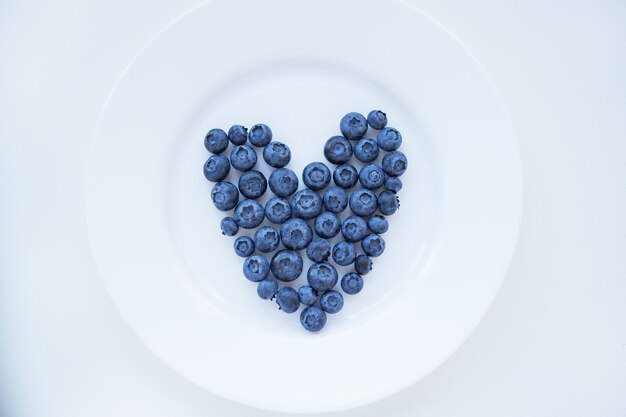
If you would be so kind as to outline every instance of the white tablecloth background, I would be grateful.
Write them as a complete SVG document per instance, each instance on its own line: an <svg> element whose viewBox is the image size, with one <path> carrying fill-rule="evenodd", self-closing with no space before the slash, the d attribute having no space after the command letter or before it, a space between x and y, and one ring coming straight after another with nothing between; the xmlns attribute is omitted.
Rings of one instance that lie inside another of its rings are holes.
<svg viewBox="0 0 626 417"><path fill-rule="evenodd" d="M526 187L522 232L510 272L492 308L468 342L436 372L413 387L389 399L364 408L333 414L340 417L419 416L568 416L626 416L626 1L514 1L412 0L464 41L492 76L512 116L522 152ZM9 417L272 416L276 413L262 412L218 398L186 381L154 357L129 330L105 293L90 255L83 214L82 185L86 148L105 100L117 77L135 54L167 23L200 2L196 0L166 1L90 0L0 0L0 415Z"/></svg>

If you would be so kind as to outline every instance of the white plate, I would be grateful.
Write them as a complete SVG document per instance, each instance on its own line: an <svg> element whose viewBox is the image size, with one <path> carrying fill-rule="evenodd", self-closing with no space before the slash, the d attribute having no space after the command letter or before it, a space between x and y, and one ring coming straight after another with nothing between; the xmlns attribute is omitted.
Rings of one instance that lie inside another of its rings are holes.
<svg viewBox="0 0 626 417"><path fill-rule="evenodd" d="M164 30L129 66L111 94L96 132L86 183L86 207L93 252L106 287L125 319L140 338L167 364L205 389L235 401L272 410L306 412L335 410L369 403L399 391L429 374L463 343L488 308L504 276L515 245L521 210L522 176L518 150L509 118L490 80L474 59L448 32L425 15L400 2L346 0L341 2L269 0L260 2L239 0L209 2L191 11ZM401 193L402 209L390 219L386 253L376 261L360 295L347 297L343 312L330 317L326 329L317 335L301 330L297 314L288 315L256 297L255 285L242 278L241 261L232 251L232 239L219 235L219 221L223 215L212 207L209 184L202 176L202 165L207 156L202 139L208 128L262 122L271 125L276 138L289 144L294 155L290 167L298 173L308 161L323 160L322 147L326 138L338 133L338 119L349 110L364 112L381 107L404 136L403 148L410 162Z"/></svg>

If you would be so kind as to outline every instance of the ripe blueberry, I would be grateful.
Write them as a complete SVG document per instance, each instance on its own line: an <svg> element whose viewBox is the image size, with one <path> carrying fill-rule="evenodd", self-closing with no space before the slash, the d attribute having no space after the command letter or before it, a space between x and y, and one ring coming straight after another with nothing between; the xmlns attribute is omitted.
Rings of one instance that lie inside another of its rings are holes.
<svg viewBox="0 0 626 417"><path fill-rule="evenodd" d="M236 206L239 201L239 192L236 186L229 182L217 182L213 187L211 194L211 198L216 208L221 211L228 211L232 209Z"/></svg>
<svg viewBox="0 0 626 417"><path fill-rule="evenodd" d="M350 112L343 117L340 122L340 129L343 136L351 140L356 140L362 138L366 132L368 127L366 118L362 114L355 112Z"/></svg>
<svg viewBox="0 0 626 417"><path fill-rule="evenodd" d="M203 169L204 175L206 179L212 182L217 182L221 181L226 178L226 177L230 171L230 164L229 159L223 156L219 155L212 155L206 162Z"/></svg>
<svg viewBox="0 0 626 417"><path fill-rule="evenodd" d="M269 187L274 194L279 197L286 198L296 192L299 182L297 175L291 170L287 168L279 168L272 172L269 177Z"/></svg>

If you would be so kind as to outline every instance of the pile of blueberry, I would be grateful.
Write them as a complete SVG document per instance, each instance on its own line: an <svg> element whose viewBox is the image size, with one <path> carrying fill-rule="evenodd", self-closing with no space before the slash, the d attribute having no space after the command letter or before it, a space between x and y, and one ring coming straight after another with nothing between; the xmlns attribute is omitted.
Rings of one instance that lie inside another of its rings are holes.
<svg viewBox="0 0 626 417"><path fill-rule="evenodd" d="M394 214L400 205L397 194L402 187L401 177L408 165L406 156L398 150L403 136L395 129L387 126L387 114L375 109L367 117L355 112L347 113L340 121L341 136L334 136L327 140L324 149L324 157L335 166L332 172L325 163L312 162L303 169L302 178L305 188L299 190L299 178L288 166L292 153L286 144L272 140L272 131L267 125L258 124L249 129L237 124L227 131L211 128L204 140L205 148L214 154L204 164L204 176L215 183L210 196L216 208L224 212L235 211L220 222L223 235L236 236L242 228L255 232L251 236L240 236L234 242L235 253L244 258L243 273L248 280L257 283L257 295L264 300L275 300L281 310L287 313L295 313L302 304L306 306L301 313L300 322L307 331L317 332L325 326L327 319L326 313L338 313L345 303L342 294L334 289L339 279L337 268L331 262L343 267L353 267L339 281L344 294L355 295L363 288L363 278L372 268L371 257L381 256L386 244L380 235L386 232L389 226L385 216ZM278 284L293 282L303 273L304 263L301 251L313 262L306 274L308 284L297 288ZM262 157L272 171L267 179L256 167L258 158L256 148L262 151ZM241 172L236 185L225 180L232 168ZM365 137L369 127L379 132L373 137ZM359 161L360 170L350 163L353 156ZM268 187L274 195L262 202ZM230 157L224 156L231 143Z"/></svg>

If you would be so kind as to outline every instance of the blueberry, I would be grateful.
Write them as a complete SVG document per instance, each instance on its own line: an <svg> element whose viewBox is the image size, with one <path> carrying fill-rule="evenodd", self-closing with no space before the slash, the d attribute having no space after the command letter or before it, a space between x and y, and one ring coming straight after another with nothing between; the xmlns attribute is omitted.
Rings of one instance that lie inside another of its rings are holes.
<svg viewBox="0 0 626 417"><path fill-rule="evenodd" d="M230 217L226 217L221 220L220 225L221 230L223 235L229 236L233 236L237 234L239 230L239 227L237 223L234 218Z"/></svg>
<svg viewBox="0 0 626 417"><path fill-rule="evenodd" d="M304 285L299 288L298 292L299 298L301 303L305 305L312 305L316 303L318 295L317 291L308 285Z"/></svg>
<svg viewBox="0 0 626 417"><path fill-rule="evenodd" d="M289 196L296 192L299 182L297 175L291 170L287 168L281 168L273 171L269 177L269 187L273 193L279 197L283 197L284 198Z"/></svg>
<svg viewBox="0 0 626 417"><path fill-rule="evenodd" d="M334 213L330 212L325 212L316 217L314 224L314 229L317 235L323 238L331 238L337 235L341 228L341 221Z"/></svg>
<svg viewBox="0 0 626 417"><path fill-rule="evenodd" d="M316 290L321 292L332 289L336 284L338 280L338 275L336 270L330 263L324 262L312 264L307 273L307 280L309 285Z"/></svg>
<svg viewBox="0 0 626 417"><path fill-rule="evenodd" d="M243 173L240 177L238 182L239 190L244 197L252 199L257 199L265 193L267 189L267 181L264 175L260 172L256 170L252 170Z"/></svg>
<svg viewBox="0 0 626 417"><path fill-rule="evenodd" d="M353 112L347 114L341 119L340 124L340 129L343 136L351 140L356 140L362 138L366 132L368 127L366 118L362 114Z"/></svg>
<svg viewBox="0 0 626 417"><path fill-rule="evenodd" d="M303 259L297 252L283 249L279 251L272 257L271 264L271 270L274 276L279 280L287 282L295 280L301 275L303 268Z"/></svg>
<svg viewBox="0 0 626 417"><path fill-rule="evenodd" d="M344 302L343 296L339 292L334 290L331 290L324 293L320 298L320 306L324 311L328 313L333 314L337 313L343 308Z"/></svg>
<svg viewBox="0 0 626 417"><path fill-rule="evenodd" d="M394 214L399 207L399 200L396 194L390 191L386 190L379 194L378 199L378 209L382 214L386 215L390 215Z"/></svg>
<svg viewBox="0 0 626 417"><path fill-rule="evenodd" d="M263 157L266 163L272 167L277 168L281 168L285 166L290 162L291 158L291 152L289 147L285 144L277 141L273 141L266 145L263 151Z"/></svg>
<svg viewBox="0 0 626 417"><path fill-rule="evenodd" d="M254 253L255 249L254 241L250 237L246 236L241 236L236 239L233 245L236 253L238 256L246 258L250 256Z"/></svg>
<svg viewBox="0 0 626 417"><path fill-rule="evenodd" d="M367 115L367 120L370 127L377 130L383 129L387 123L387 118L385 113L379 110L373 110Z"/></svg>
<svg viewBox="0 0 626 417"><path fill-rule="evenodd" d="M358 189L352 193L349 200L350 209L356 214L360 216L366 217L372 215L376 211L377 205L377 198L375 194L370 190L366 189Z"/></svg>
<svg viewBox="0 0 626 417"><path fill-rule="evenodd" d="M219 154L225 151L229 145L229 141L226 132L221 129L212 129L206 134L204 142L206 149L210 152L215 154Z"/></svg>
<svg viewBox="0 0 626 417"><path fill-rule="evenodd" d="M279 234L277 230L270 226L264 226L256 230L254 236L254 240L255 246L259 251L267 253L274 251L278 246L280 242Z"/></svg>
<svg viewBox="0 0 626 417"><path fill-rule="evenodd" d="M399 148L402 142L402 137L400 133L396 129L388 127L384 127L377 135L377 142L380 148L386 151L393 151Z"/></svg>
<svg viewBox="0 0 626 417"><path fill-rule="evenodd" d="M230 161L233 167L234 168L240 171L248 171L252 169L256 164L257 160L257 155L255 151L251 146L247 145L237 145L231 152L230 157Z"/></svg>
<svg viewBox="0 0 626 417"><path fill-rule="evenodd" d="M298 250L306 248L313 238L313 233L311 228L304 220L297 218L292 218L281 225L280 232L281 241L285 247L289 249Z"/></svg>
<svg viewBox="0 0 626 417"><path fill-rule="evenodd" d="M311 332L317 332L321 330L325 325L327 321L326 313L319 307L315 306L309 306L303 310L300 316L300 322L304 329Z"/></svg>
<svg viewBox="0 0 626 417"><path fill-rule="evenodd" d="M264 208L256 200L242 200L236 207L234 213L234 217L241 228L248 229L252 229L258 227L262 222L264 218Z"/></svg>
<svg viewBox="0 0 626 417"><path fill-rule="evenodd" d="M309 259L314 262L320 262L327 261L330 255L331 244L328 240L321 238L314 238L311 242L306 249L306 254Z"/></svg>
<svg viewBox="0 0 626 417"><path fill-rule="evenodd" d="M397 151L393 151L384 156L382 161L382 165L384 172L393 177L397 177L402 175L406 170L408 163L406 156L401 152Z"/></svg>
<svg viewBox="0 0 626 417"><path fill-rule="evenodd" d="M354 262L357 255L356 250L354 244L344 240L335 244L332 251L332 255L333 259L338 265L345 266L352 264Z"/></svg>
<svg viewBox="0 0 626 417"><path fill-rule="evenodd" d="M379 164L369 164L362 168L359 174L359 180L362 186L368 189L376 189L382 186L386 178L385 173L382 168Z"/></svg>
<svg viewBox="0 0 626 417"><path fill-rule="evenodd" d="M260 281L257 287L257 294L260 298L265 300L269 300L273 299L278 291L278 285L277 281L271 278L267 278L261 281Z"/></svg>
<svg viewBox="0 0 626 417"><path fill-rule="evenodd" d="M354 154L358 160L367 163L374 161L378 157L379 153L379 147L377 143L374 139L368 138L361 138L356 144L354 150Z"/></svg>
<svg viewBox="0 0 626 417"><path fill-rule="evenodd" d="M206 179L212 182L217 182L221 181L226 178L226 177L230 171L230 164L229 159L223 156L219 155L212 155L206 162L203 169L204 175Z"/></svg>
<svg viewBox="0 0 626 417"><path fill-rule="evenodd" d="M324 154L326 159L330 162L337 165L342 164L348 162L351 158L353 154L353 150L352 145L349 140L342 136L333 136L326 141L324 148Z"/></svg>
<svg viewBox="0 0 626 417"><path fill-rule="evenodd" d="M232 209L236 206L239 201L239 192L236 186L229 182L217 182L213 187L211 194L211 198L216 208L221 211L228 211Z"/></svg>
<svg viewBox="0 0 626 417"><path fill-rule="evenodd" d="M244 261L243 268L243 272L245 277L249 280L255 282L259 282L265 279L269 274L270 270L270 266L269 262L267 258L261 255L254 255L249 257Z"/></svg>
<svg viewBox="0 0 626 417"><path fill-rule="evenodd" d="M369 232L365 220L360 217L356 216L349 216L342 222L341 231L343 236L347 241L352 242L356 242L362 240Z"/></svg>
<svg viewBox="0 0 626 417"><path fill-rule="evenodd" d="M291 218L291 207L288 201L282 198L278 197L273 197L269 200L268 200L265 206L265 215L270 222L278 224L281 224Z"/></svg>
<svg viewBox="0 0 626 417"><path fill-rule="evenodd" d="M381 234L385 233L388 229L389 225L387 221L383 216L379 215L373 215L367 222L368 228L373 232L377 234ZM379 205L380 203L380 196L379 198Z"/></svg>
<svg viewBox="0 0 626 417"><path fill-rule="evenodd" d="M361 254L356 258L355 263L355 270L358 274L363 275L365 275L371 271L372 267L372 262L370 258L366 255L365 254Z"/></svg>
<svg viewBox="0 0 626 417"><path fill-rule="evenodd" d="M292 215L308 220L317 216L322 212L323 204L321 197L316 192L309 189L304 189L297 192L293 197L291 201L292 211Z"/></svg>
<svg viewBox="0 0 626 417"><path fill-rule="evenodd" d="M247 140L248 132L247 128L241 125L234 125L229 128L228 134L228 138L233 145L244 145Z"/></svg>
<svg viewBox="0 0 626 417"><path fill-rule="evenodd" d="M325 164L318 162L314 162L309 164L304 168L302 176L304 184L311 190L320 190L326 187L330 183L331 175L329 168Z"/></svg>
<svg viewBox="0 0 626 417"><path fill-rule="evenodd" d="M286 313L293 313L299 309L300 303L297 291L290 287L282 287L278 292L276 296L276 301L279 306L279 309Z"/></svg>
<svg viewBox="0 0 626 417"><path fill-rule="evenodd" d="M335 168L333 172L333 179L336 185L342 188L350 188L354 186L358 181L358 172L355 167L349 164L344 164Z"/></svg>
<svg viewBox="0 0 626 417"><path fill-rule="evenodd" d="M361 245L363 250L368 256L375 257L380 256L384 252L385 248L385 241L379 236L375 234L369 234L361 241Z"/></svg>
<svg viewBox="0 0 626 417"><path fill-rule="evenodd" d="M324 192L323 197L323 203L325 208L329 211L334 213L338 213L343 212L346 208L348 204L348 197L346 192L342 188L335 186L329 188Z"/></svg>
<svg viewBox="0 0 626 417"><path fill-rule="evenodd" d="M251 127L248 134L248 139L251 144L257 147L263 147L270 143L272 139L272 131L267 125L263 124L257 124Z"/></svg>
<svg viewBox="0 0 626 417"><path fill-rule="evenodd" d="M364 282L362 276L357 273L352 272L343 276L340 282L340 286L345 293L350 295L354 295L358 293L362 290Z"/></svg>
<svg viewBox="0 0 626 417"><path fill-rule="evenodd" d="M385 181L384 185L385 189L386 189L395 193L398 193L402 188L402 182L399 178L395 177L388 177Z"/></svg>

